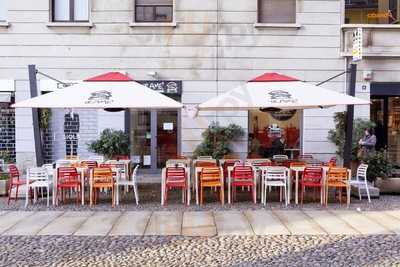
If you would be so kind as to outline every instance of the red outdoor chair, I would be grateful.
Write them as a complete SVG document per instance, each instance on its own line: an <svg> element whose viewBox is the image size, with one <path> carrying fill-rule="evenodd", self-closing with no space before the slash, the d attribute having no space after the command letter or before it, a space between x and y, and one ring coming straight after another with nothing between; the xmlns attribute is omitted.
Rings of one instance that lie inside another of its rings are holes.
<svg viewBox="0 0 400 267"><path fill-rule="evenodd" d="M256 183L254 179L254 172L252 167L250 166L235 166L233 169L231 177L232 196L232 200L234 200L236 196L236 187L250 187L253 200L254 203L256 203Z"/></svg>
<svg viewBox="0 0 400 267"><path fill-rule="evenodd" d="M80 175L74 167L59 167L57 170L57 190L56 195L57 203L58 205L58 201L59 193L61 193L61 197L63 202L65 199L65 193L64 189L75 190L76 190L76 201L78 206L81 194L81 186Z"/></svg>
<svg viewBox="0 0 400 267"><path fill-rule="evenodd" d="M9 205L11 198L12 200L12 189L15 188L16 188L16 190L15 197L13 198L16 202L18 199L19 187L26 184L26 180L24 179L20 179L20 176L18 168L17 169L16 165L12 164L13 165L8 165L9 175L9 186L8 199L8 203ZM31 193L30 191L31 201L32 199L32 192L30 189Z"/></svg>
<svg viewBox="0 0 400 267"><path fill-rule="evenodd" d="M234 165L237 163L239 163L243 162L239 159L227 159L224 161L223 168L223 173L224 177L228 177L228 167L236 166Z"/></svg>
<svg viewBox="0 0 400 267"><path fill-rule="evenodd" d="M167 167L166 169L165 178L164 199L164 203L167 203L168 195L168 191L175 188L179 188L182 189L183 198L183 202L186 203L187 199L187 190L188 186L187 181L187 176L186 169L183 167Z"/></svg>
<svg viewBox="0 0 400 267"><path fill-rule="evenodd" d="M314 200L315 198L315 189L319 187L319 189L320 194L323 189L323 184L322 180L323 176L323 168L319 167L306 167L304 171L300 182L301 188L301 205L303 205L303 201L306 187L310 187L314 188Z"/></svg>

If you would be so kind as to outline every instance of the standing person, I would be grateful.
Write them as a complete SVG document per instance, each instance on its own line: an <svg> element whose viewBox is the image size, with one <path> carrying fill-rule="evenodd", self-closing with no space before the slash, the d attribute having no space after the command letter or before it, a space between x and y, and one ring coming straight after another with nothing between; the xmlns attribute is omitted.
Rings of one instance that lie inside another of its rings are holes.
<svg viewBox="0 0 400 267"><path fill-rule="evenodd" d="M375 151L375 146L377 142L377 139L373 131L373 129L365 129L364 137L359 140L359 144L361 148L361 156L364 157L368 155L370 153Z"/></svg>

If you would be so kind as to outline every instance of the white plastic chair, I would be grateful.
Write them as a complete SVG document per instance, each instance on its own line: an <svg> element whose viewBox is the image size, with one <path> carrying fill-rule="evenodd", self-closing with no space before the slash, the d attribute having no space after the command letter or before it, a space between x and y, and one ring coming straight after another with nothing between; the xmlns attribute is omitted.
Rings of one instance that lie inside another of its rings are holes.
<svg viewBox="0 0 400 267"><path fill-rule="evenodd" d="M262 178L262 196L261 196L263 205L266 205L267 194L268 188L273 187L280 187L280 201L282 201L282 187L284 190L285 204L287 207L288 201L287 189L287 185L289 174L289 169L285 167L277 166L272 166L267 168L263 171Z"/></svg>
<svg viewBox="0 0 400 267"><path fill-rule="evenodd" d="M37 193L36 189L39 188L46 188L47 190L47 206L49 206L50 200L50 191L52 183L51 179L49 179L49 175L46 169L41 167L39 168L30 168L27 170L26 187L27 185L26 192L26 197L25 206L26 208L28 204L29 194L30 189L32 188L34 192L34 202L38 201L37 200Z"/></svg>
<svg viewBox="0 0 400 267"><path fill-rule="evenodd" d="M288 160L288 156L286 155L273 155L273 159L276 160Z"/></svg>
<svg viewBox="0 0 400 267"><path fill-rule="evenodd" d="M117 175L116 182L116 205L119 205L119 187L122 186L128 186L126 187L132 186L133 188L136 204L137 206L139 203L139 199L137 185L137 173L139 166L140 165L136 165L133 171L132 175L131 180L127 179L127 176L123 177L121 175Z"/></svg>
<svg viewBox="0 0 400 267"><path fill-rule="evenodd" d="M364 187L366 191L369 204L370 203L371 203L370 195L367 178L367 173L368 165L366 164L360 164L357 170L357 173L355 179L352 179L349 181L350 185L357 185L358 189L359 197L360 201L362 199L361 192L361 187Z"/></svg>

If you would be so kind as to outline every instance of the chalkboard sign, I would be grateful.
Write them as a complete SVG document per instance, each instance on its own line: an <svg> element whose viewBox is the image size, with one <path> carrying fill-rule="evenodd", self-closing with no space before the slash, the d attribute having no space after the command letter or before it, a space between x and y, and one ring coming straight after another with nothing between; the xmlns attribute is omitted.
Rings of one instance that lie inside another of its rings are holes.
<svg viewBox="0 0 400 267"><path fill-rule="evenodd" d="M151 89L164 94L171 95L181 95L182 93L182 81L137 81L141 84Z"/></svg>

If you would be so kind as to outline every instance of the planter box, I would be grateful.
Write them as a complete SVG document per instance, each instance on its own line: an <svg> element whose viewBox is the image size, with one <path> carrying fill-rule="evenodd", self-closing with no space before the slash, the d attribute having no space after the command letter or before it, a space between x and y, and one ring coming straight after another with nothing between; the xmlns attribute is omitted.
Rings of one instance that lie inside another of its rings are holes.
<svg viewBox="0 0 400 267"><path fill-rule="evenodd" d="M379 188L381 193L400 193L400 177L398 178L384 178L386 179L378 178L375 182L375 186Z"/></svg>
<svg viewBox="0 0 400 267"><path fill-rule="evenodd" d="M0 180L0 195L3 196L7 195L8 193L8 187L9 181L7 180Z"/></svg>

